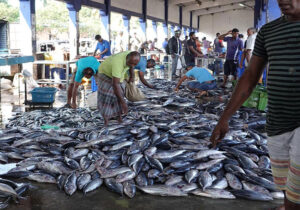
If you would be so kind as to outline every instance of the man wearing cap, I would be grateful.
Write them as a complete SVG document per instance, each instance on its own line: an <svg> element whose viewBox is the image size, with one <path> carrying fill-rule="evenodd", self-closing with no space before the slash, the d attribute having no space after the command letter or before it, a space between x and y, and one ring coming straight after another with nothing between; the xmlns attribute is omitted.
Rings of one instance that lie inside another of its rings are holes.
<svg viewBox="0 0 300 210"><path fill-rule="evenodd" d="M237 58L237 50L242 51L243 49L243 43L241 39L240 40L238 36L239 34L239 30L235 28L233 30L229 31L225 34L222 35L218 37L220 41L221 40L224 40L224 42L227 42L227 49L226 60L224 66L224 81L222 86L224 89L229 75L233 75L235 80L236 80L237 72L237 66L236 62ZM227 37L228 35L232 35L232 37Z"/></svg>
<svg viewBox="0 0 300 210"><path fill-rule="evenodd" d="M67 94L68 100L67 98L67 103L64 107L70 107L75 109L77 107L76 102L77 91L79 86L81 83L83 77L90 78L98 72L98 68L100 64L96 58L91 56L79 59L76 63L76 67L75 71L72 75Z"/></svg>
<svg viewBox="0 0 300 210"><path fill-rule="evenodd" d="M179 38L181 34L181 32L180 30L176 30L175 33L175 35L170 39L168 43L169 53L172 57L172 76L176 76L177 63L179 58L180 53L181 55L182 46L181 42Z"/></svg>

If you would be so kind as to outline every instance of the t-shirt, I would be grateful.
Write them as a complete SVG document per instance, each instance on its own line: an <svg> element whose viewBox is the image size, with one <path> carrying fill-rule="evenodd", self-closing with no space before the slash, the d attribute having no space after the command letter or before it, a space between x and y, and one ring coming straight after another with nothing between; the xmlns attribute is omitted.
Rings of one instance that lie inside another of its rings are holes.
<svg viewBox="0 0 300 210"><path fill-rule="evenodd" d="M99 68L99 73L102 73L111 78L116 77L116 78L120 78L120 82L123 82L125 75L125 74L129 69L129 68L126 63L126 58L130 51L125 51L111 56L104 60Z"/></svg>
<svg viewBox="0 0 300 210"><path fill-rule="evenodd" d="M256 37L257 35L256 33L251 35L247 38L246 45L246 50L251 50L250 55L251 58L254 49Z"/></svg>
<svg viewBox="0 0 300 210"><path fill-rule="evenodd" d="M91 56L89 57L87 57L79 59L76 63L77 69L75 77L75 82L81 83L82 79L84 77L83 70L87 68L92 68L95 75L98 71L98 67L99 69L100 64L96 58Z"/></svg>
<svg viewBox="0 0 300 210"><path fill-rule="evenodd" d="M189 48L191 46L196 50L197 49L196 42L191 39L190 38L187 42L187 48ZM190 51L192 50L188 49L186 49L185 55L187 56L194 57L196 56Z"/></svg>
<svg viewBox="0 0 300 210"><path fill-rule="evenodd" d="M214 41L215 49L214 51L218 53L222 53L222 47L223 49L222 45L222 42L219 42L223 40L219 40L217 37Z"/></svg>
<svg viewBox="0 0 300 210"><path fill-rule="evenodd" d="M253 55L265 58L269 63L268 77L267 78L268 108L266 130L268 135L271 136L282 134L291 131L300 126L300 22L290 22L283 16L263 26L257 35Z"/></svg>
<svg viewBox="0 0 300 210"><path fill-rule="evenodd" d="M110 46L109 42L105 40L103 40L102 43L98 42L95 50L100 50L98 51L102 52L106 49L108 49L108 51L106 53L102 54L102 57L109 56L111 55Z"/></svg>
<svg viewBox="0 0 300 210"><path fill-rule="evenodd" d="M166 48L168 44L168 41L164 41L162 44L163 49L167 49Z"/></svg>
<svg viewBox="0 0 300 210"><path fill-rule="evenodd" d="M192 77L196 79L197 81L201 83L214 80L216 79L204 68L197 67L193 67L192 69L188 71L185 75L188 77Z"/></svg>
<svg viewBox="0 0 300 210"><path fill-rule="evenodd" d="M145 73L146 73L147 62L146 58L142 56L140 59L139 63L138 63L136 67L135 65L135 69L137 69L142 72Z"/></svg>
<svg viewBox="0 0 300 210"><path fill-rule="evenodd" d="M234 39L231 37L225 37L224 40L224 42L227 42L227 49L226 60L236 60L237 49L238 50L240 50L240 52L243 48L243 44L242 40L238 38Z"/></svg>

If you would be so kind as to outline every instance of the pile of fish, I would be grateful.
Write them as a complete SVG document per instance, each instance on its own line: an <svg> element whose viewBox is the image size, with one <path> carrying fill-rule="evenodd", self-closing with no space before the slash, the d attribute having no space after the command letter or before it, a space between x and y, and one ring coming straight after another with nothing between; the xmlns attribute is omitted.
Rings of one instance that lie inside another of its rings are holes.
<svg viewBox="0 0 300 210"><path fill-rule="evenodd" d="M203 104L196 103L194 95L188 92L171 93L175 83L157 80L151 82L165 90L143 90L148 97L148 101L129 103L129 112L120 125L112 119L108 128L103 127L103 120L97 112L84 109L73 110L64 108L55 109L47 111L35 111L16 116L11 121L5 130L0 131L0 159L1 163L17 162L17 166L1 177L26 179L43 183L54 183L69 196L80 190L85 194L95 190L103 185L113 192L133 198L138 190L149 194L167 196L181 196L194 195L215 198L233 199L240 198L269 201L275 198L282 198L283 194L275 189L270 168L270 161L266 144L266 137L254 129L265 121L263 114L253 109L241 108L232 118L230 122L230 132L216 148L212 150L209 138L224 108L224 103L214 101ZM44 131L39 128L42 124L58 125L62 129ZM217 90L210 95L221 95L223 90ZM253 126L244 127L247 122Z"/></svg>

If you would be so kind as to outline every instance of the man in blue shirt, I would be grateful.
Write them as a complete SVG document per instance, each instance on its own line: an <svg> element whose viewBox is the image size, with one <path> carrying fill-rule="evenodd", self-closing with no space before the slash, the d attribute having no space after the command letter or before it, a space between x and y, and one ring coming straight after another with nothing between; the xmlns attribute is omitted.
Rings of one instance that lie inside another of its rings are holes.
<svg viewBox="0 0 300 210"><path fill-rule="evenodd" d="M180 79L175 89L176 93L178 91L180 86L182 83L183 82L188 79L194 80L196 81L192 81L187 84L188 89L189 89L192 91L200 92L200 96L207 94L207 90L211 90L216 88L217 87L215 79L207 69L196 66L198 67L195 67L194 67L191 66L187 67L188 72Z"/></svg>
<svg viewBox="0 0 300 210"><path fill-rule="evenodd" d="M147 61L145 57L141 57L139 62L137 66L135 66L135 69L139 70L138 74L139 74L140 81L146 86L152 89L154 88L154 86L150 84L145 80L144 75L146 72L146 68L154 68L154 67L156 64L154 59L148 59Z"/></svg>
<svg viewBox="0 0 300 210"><path fill-rule="evenodd" d="M76 100L77 92L78 88L81 83L83 77L90 78L98 72L98 68L100 64L96 58L91 56L79 59L76 63L76 67L75 71L72 75L70 83L68 89L68 97L67 104L64 106L67 107L76 108Z"/></svg>
<svg viewBox="0 0 300 210"><path fill-rule="evenodd" d="M243 43L241 39L240 40L238 36L239 34L239 30L235 28L234 29L218 37L220 41L221 40L224 40L224 42L227 42L227 49L226 60L224 66L224 81L222 86L224 89L229 75L233 75L235 80L236 80L237 72L237 56L235 56L239 53L236 51L242 51L243 49ZM227 37L230 33L232 36L233 37Z"/></svg>
<svg viewBox="0 0 300 210"><path fill-rule="evenodd" d="M100 52L101 53L97 55L100 55L100 58L105 58L103 57L109 56L111 55L110 46L109 42L103 39L102 38L100 35L96 35L95 38L98 42L95 50L94 55L95 56L98 49Z"/></svg>

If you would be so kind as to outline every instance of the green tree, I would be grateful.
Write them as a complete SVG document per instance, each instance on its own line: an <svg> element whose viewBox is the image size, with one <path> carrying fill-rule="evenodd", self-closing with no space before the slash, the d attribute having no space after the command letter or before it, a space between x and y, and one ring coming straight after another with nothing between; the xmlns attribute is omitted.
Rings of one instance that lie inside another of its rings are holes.
<svg viewBox="0 0 300 210"><path fill-rule="evenodd" d="M80 37L83 38L95 38L93 37L97 34L101 34L101 26L99 10L86 7L82 7L80 11L79 12L79 25Z"/></svg>
<svg viewBox="0 0 300 210"><path fill-rule="evenodd" d="M46 6L41 9L36 11L36 29L37 33L42 32L47 32L52 35L56 36L59 33L67 32L68 30L68 22L69 18L68 11L66 7L65 3L60 2L56 1L44 1L46 2Z"/></svg>
<svg viewBox="0 0 300 210"><path fill-rule="evenodd" d="M8 5L6 0L0 0L0 19L6 20L7 21L11 23L14 22L18 22L19 20L19 8Z"/></svg>

